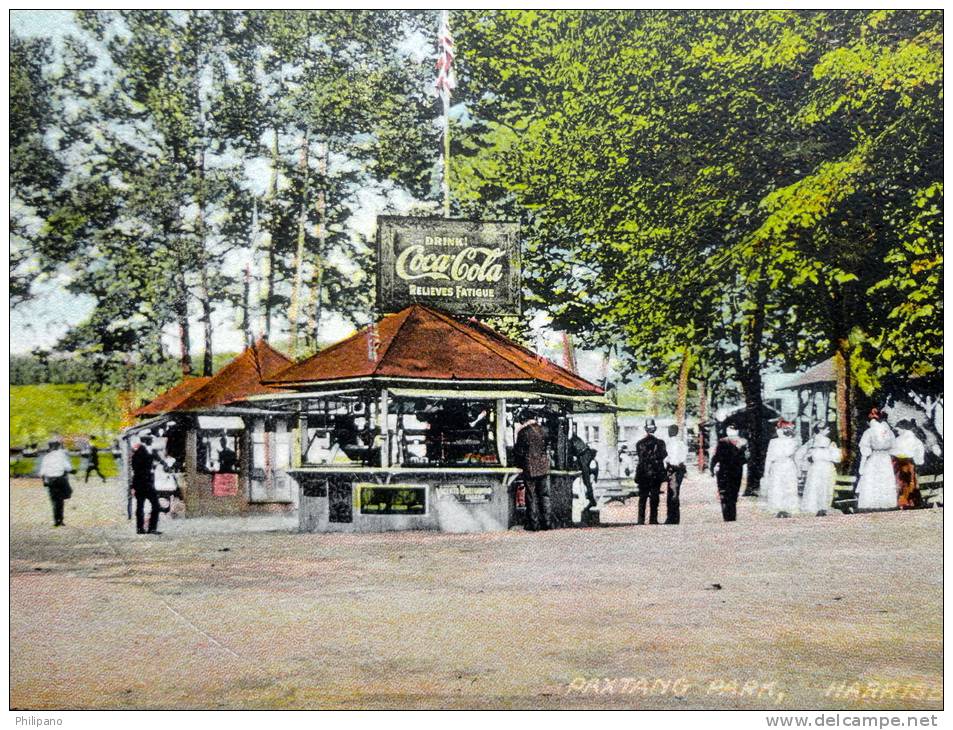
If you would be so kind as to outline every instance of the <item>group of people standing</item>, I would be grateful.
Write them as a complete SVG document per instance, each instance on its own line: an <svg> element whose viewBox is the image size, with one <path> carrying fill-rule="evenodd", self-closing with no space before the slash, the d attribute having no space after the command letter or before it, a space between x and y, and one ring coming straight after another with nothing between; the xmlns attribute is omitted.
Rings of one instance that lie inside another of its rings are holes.
<svg viewBox="0 0 953 730"><path fill-rule="evenodd" d="M646 435L636 443L636 459L635 480L639 488L637 525L645 524L646 506L648 505L649 524L658 524L658 512L662 485L667 483L666 496L666 515L665 524L680 524L680 490L686 471L687 445L679 436L679 428L675 425L669 426L669 439L663 440L655 435L657 429L654 419L650 418L646 420L644 428Z"/></svg>
<svg viewBox="0 0 953 730"><path fill-rule="evenodd" d="M828 424L817 425L808 443L800 444L795 435L795 424L782 419L776 423L776 436L768 443L761 489L764 505L779 518L799 513L823 516L831 509L841 449L832 440ZM915 423L903 420L896 424L896 433L887 422L885 412L874 408L869 415L869 425L859 442L860 462L856 492L859 511L914 508L922 505L915 469L924 462L925 446L915 433ZM651 524L659 524L659 510L662 485L667 484L666 524L680 523L680 488L686 472L687 447L676 426L670 426L668 440L656 437L656 424L650 417L645 424L645 436L636 443L635 480L638 486L637 524ZM549 461L545 428L530 415L517 439L517 463L523 468L528 514L527 529L548 529L551 519L551 501L549 491ZM726 435L718 441L709 467L715 477L723 519L728 522L737 520L737 502L749 455L749 445L734 426L728 426ZM595 454L575 432L569 442L569 453L580 467L589 508L596 507L590 463ZM798 489L803 476L803 490Z"/></svg>
<svg viewBox="0 0 953 730"><path fill-rule="evenodd" d="M825 424L816 425L811 439L801 446L794 435L794 423L781 420L777 424L775 438L770 441L767 452L762 485L768 508L782 518L800 512L824 516L832 504L836 476L836 465L841 461L841 449L831 441L829 427ZM914 423L905 420L898 422L896 435L887 421L886 413L874 407L868 417L868 426L859 443L860 456L859 473L856 489L858 511L921 507L921 498L916 479L916 467L924 462L925 446L914 432ZM806 472L803 493L798 496L798 482L801 472Z"/></svg>
<svg viewBox="0 0 953 730"><path fill-rule="evenodd" d="M166 451L167 433L161 430L157 432L148 432L139 437L139 442L133 449L130 461L131 471L130 500L135 499L136 534L161 534L158 530L159 514L172 511L172 516L176 516L175 505L184 497L176 476L177 460ZM234 451L228 448L226 439L222 437L216 461L219 471L235 471L237 467L237 458ZM147 526L145 519L145 506L147 502L151 506ZM165 508L160 502L160 494L169 501Z"/></svg>

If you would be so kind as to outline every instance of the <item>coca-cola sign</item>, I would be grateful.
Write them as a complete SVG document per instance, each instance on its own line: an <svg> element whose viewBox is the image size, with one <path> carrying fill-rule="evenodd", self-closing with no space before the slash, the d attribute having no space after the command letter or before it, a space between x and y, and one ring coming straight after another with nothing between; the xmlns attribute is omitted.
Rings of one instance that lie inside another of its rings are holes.
<svg viewBox="0 0 953 730"><path fill-rule="evenodd" d="M519 314L521 305L520 290L520 254L517 222L450 220L439 218L380 216L378 220L378 306L384 312L398 311L415 302L430 305L459 315Z"/></svg>

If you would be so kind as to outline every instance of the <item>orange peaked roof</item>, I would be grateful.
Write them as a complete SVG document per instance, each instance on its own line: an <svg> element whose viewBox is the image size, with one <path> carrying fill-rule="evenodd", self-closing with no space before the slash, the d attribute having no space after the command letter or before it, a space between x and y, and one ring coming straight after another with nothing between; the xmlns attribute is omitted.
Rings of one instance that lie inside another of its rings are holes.
<svg viewBox="0 0 953 730"><path fill-rule="evenodd" d="M242 400L252 395L281 392L277 389L262 384L262 380L291 364L291 360L273 348L264 339L259 339L255 344L247 348L212 377L187 378L136 412L135 415L156 415L172 411L195 410L228 404Z"/></svg>
<svg viewBox="0 0 953 730"><path fill-rule="evenodd" d="M597 394L604 393L601 388L506 338L488 327L473 320L463 323L446 314L416 303L395 314L384 316L377 325L379 340L377 359L368 358L367 328L346 339L278 372L265 381L273 385L288 386L366 377L463 381L531 381L564 390Z"/></svg>

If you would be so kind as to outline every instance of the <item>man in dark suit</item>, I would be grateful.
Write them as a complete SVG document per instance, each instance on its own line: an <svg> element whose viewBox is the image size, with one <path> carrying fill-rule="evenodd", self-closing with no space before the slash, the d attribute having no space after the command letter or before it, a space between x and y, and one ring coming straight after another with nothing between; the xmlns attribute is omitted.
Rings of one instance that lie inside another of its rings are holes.
<svg viewBox="0 0 953 730"><path fill-rule="evenodd" d="M132 487L136 501L136 519L137 533L142 534L146 532L144 528L144 506L147 500L150 505L150 513L148 529L149 534L161 534L157 531L160 509L154 479L154 464L156 457L151 448L152 440L152 435L145 435L133 452L131 457L132 477Z"/></svg>
<svg viewBox="0 0 953 730"><path fill-rule="evenodd" d="M711 472L717 479L717 487L724 521L736 521L736 505L743 474L743 468L748 460L748 450L747 441L738 435L738 430L732 426L728 426L726 437L719 440L710 466Z"/></svg>
<svg viewBox="0 0 953 730"><path fill-rule="evenodd" d="M514 450L516 464L523 472L527 511L527 530L551 529L552 525L550 486L550 461L547 443L548 439L546 430L538 421L531 411L522 411L519 421L524 424L518 434Z"/></svg>
<svg viewBox="0 0 953 730"><path fill-rule="evenodd" d="M665 461L667 454L665 443L654 435L656 430L654 419L648 418L645 424L646 436L639 440L636 445L637 462L635 479L639 490L638 513L638 524L643 525L645 521L646 502L649 502L649 524L658 524L658 512L661 484L667 479L667 473Z"/></svg>

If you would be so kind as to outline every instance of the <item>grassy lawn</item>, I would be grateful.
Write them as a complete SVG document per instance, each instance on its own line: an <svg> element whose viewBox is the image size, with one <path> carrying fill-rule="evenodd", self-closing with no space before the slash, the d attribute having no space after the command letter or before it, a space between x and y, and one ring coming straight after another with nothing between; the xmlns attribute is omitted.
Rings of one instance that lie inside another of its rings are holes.
<svg viewBox="0 0 953 730"><path fill-rule="evenodd" d="M95 391L84 384L43 384L11 386L11 446L21 446L31 443L42 443L52 434L58 434L66 438L91 434L102 440L106 438L110 440L120 429L120 411L116 392L108 390Z"/></svg>

